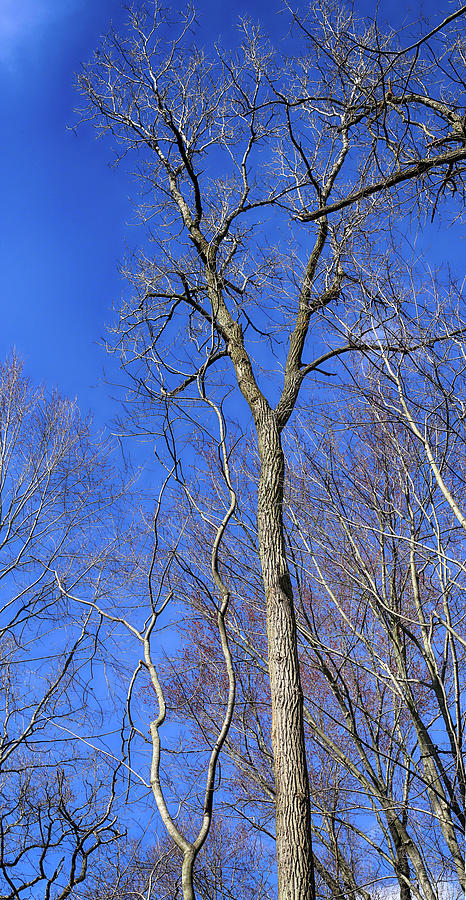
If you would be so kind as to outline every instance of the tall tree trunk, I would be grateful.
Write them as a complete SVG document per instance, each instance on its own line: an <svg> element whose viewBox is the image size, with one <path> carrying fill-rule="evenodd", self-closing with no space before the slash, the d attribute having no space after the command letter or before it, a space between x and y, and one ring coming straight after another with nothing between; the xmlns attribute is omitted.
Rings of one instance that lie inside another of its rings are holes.
<svg viewBox="0 0 466 900"><path fill-rule="evenodd" d="M296 625L291 580L287 563L283 527L283 503L284 457L279 431L273 411L269 410L263 421L257 424L261 471L258 492L258 526L259 548L266 601L269 670L272 708L272 742L276 795L276 834L278 873L278 900L314 900L315 894L313 872L309 788L304 738L303 699L298 658Z"/></svg>
<svg viewBox="0 0 466 900"><path fill-rule="evenodd" d="M397 831L392 829L392 835L394 842L396 857L394 868L398 880L400 893L400 900L412 900L412 895L410 886L411 876L407 851L405 846Z"/></svg>

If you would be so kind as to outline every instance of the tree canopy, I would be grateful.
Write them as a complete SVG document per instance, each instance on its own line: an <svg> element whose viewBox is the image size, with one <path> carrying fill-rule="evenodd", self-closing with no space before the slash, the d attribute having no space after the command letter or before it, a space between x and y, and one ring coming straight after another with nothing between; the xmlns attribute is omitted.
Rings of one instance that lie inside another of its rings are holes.
<svg viewBox="0 0 466 900"><path fill-rule="evenodd" d="M7 601L5 634L26 624L43 647L43 617L58 616L66 638L58 672L32 699L32 720L18 740L42 766L42 756L28 745L46 708L46 731L61 726L83 752L95 781L84 780L73 795L86 814L69 813L72 777L60 773L52 796L59 836L45 838L40 804L35 864L29 846L8 865L40 868L37 881L64 898L87 878L84 896L156 898L370 898L394 882L404 900L436 900L441 882L466 891L465 844L463 559L464 533L464 290L452 257L442 269L421 238L463 218L466 156L464 6L443 15L432 27L395 33L331 0L294 10L285 4L287 25L283 40L242 19L234 48L204 47L193 9L178 15L154 2L129 10L127 31L110 30L76 80L83 99L82 122L92 124L136 175L142 241L123 266L129 285L107 343L120 362L124 389L117 434L127 447L142 437L153 449L158 472L143 475L139 491L119 486L67 401L49 400L46 433L33 423L26 389L2 408L2 428L27 426L33 494L47 514L47 529L28 511L22 469L15 465L9 490L27 534L14 565L30 554L33 601L24 614L23 589ZM18 887L4 866L10 897L26 896L35 880ZM23 788L7 773L10 815ZM41 857L51 848L57 869L47 876ZM100 711L106 739L90 733ZM65 857L57 849L71 833L75 842ZM66 538L74 548L63 567L60 555ZM37 533L41 552L28 548Z"/></svg>

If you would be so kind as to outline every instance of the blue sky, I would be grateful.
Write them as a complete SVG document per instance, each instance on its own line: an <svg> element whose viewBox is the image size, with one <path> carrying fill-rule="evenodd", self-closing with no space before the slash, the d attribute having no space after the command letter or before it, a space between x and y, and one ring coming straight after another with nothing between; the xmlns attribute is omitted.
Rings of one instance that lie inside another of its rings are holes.
<svg viewBox="0 0 466 900"><path fill-rule="evenodd" d="M1 353L15 344L34 379L58 385L66 393L78 397L83 408L100 403L90 386L96 383L105 357L96 343L104 333L104 322L110 318L111 303L121 292L117 261L122 252L129 186L122 174L108 168L108 149L84 131L78 137L66 127L73 122L73 109L78 99L73 88L73 74L88 55L114 12L120 14L120 3L110 2L92 3L73 0L8 0L0 15L0 62L3 86L3 131L1 173L4 220L0 249L0 271L2 302Z"/></svg>
<svg viewBox="0 0 466 900"><path fill-rule="evenodd" d="M2 358L13 345L24 358L27 370L35 380L59 386L66 395L77 396L83 410L94 407L99 423L113 412L107 399L108 389L99 384L104 366L113 372L100 343L105 334L105 323L112 320L112 303L117 303L124 287L117 271L126 246L137 244L136 230L128 225L131 218L131 182L122 169L110 169L111 149L107 143L96 141L90 130L80 130L76 136L69 127L75 120L73 110L79 101L73 86L73 74L88 59L112 18L116 25L126 17L119 0L2 0L0 12L0 69L2 84L2 131L0 171L3 218L0 247L0 286L2 301L0 352ZM268 29L278 33L284 26L283 17L277 15L279 0L200 1L200 23L208 40L227 35L241 12L264 20ZM431 0L410 7L396 0L378 7L394 26L401 19L421 11L434 23L454 7L446 1L441 8ZM375 5L360 1L360 13L370 14Z"/></svg>

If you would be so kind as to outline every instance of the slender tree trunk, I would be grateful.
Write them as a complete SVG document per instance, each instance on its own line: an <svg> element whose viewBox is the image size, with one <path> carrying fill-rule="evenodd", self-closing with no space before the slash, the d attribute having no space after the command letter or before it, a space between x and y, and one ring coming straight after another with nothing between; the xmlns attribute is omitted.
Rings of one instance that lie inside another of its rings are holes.
<svg viewBox="0 0 466 900"><path fill-rule="evenodd" d="M309 788L304 737L303 702L297 647L296 625L291 581L287 563L283 530L283 502L284 456L279 432L273 411L269 411L264 420L258 424L258 439L261 467L258 495L258 523L259 549L266 600L269 670L272 708L272 742L276 795L276 834L278 873L278 900L314 900L315 894L313 872Z"/></svg>
<svg viewBox="0 0 466 900"><path fill-rule="evenodd" d="M404 874L411 880L409 862L411 862L415 877L426 900L435 900L436 894L431 882L429 874L425 867L422 856L417 846L408 834L404 823L393 811L393 804L386 798L384 809L388 825L395 847L397 858L395 865L395 872L397 876ZM402 868L402 856L405 856L405 869ZM402 879L398 878L401 889ZM400 897L404 894L400 891Z"/></svg>
<svg viewBox="0 0 466 900"><path fill-rule="evenodd" d="M193 884L193 869L195 858L195 854L191 851L185 851L184 854L182 868L182 882L183 900L195 900L195 896Z"/></svg>

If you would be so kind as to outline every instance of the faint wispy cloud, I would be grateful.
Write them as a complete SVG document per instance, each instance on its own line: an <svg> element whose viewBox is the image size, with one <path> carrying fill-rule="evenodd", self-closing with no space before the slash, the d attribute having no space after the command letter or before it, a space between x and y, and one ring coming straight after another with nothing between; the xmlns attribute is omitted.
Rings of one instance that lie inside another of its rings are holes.
<svg viewBox="0 0 466 900"><path fill-rule="evenodd" d="M0 0L0 62L14 68L19 53L23 52L28 45L42 38L44 30L53 22L70 12L76 7L77 0Z"/></svg>

